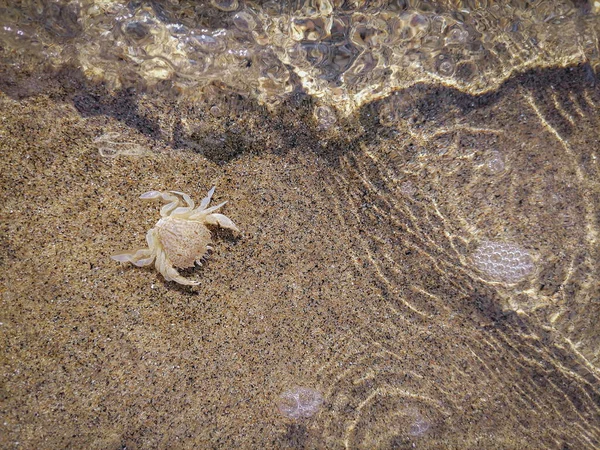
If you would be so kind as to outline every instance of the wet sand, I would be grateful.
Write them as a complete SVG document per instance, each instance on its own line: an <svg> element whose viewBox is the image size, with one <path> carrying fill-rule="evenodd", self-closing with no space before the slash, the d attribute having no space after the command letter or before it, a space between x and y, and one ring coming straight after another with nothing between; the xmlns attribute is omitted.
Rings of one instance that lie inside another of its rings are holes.
<svg viewBox="0 0 600 450"><path fill-rule="evenodd" d="M344 236L328 239L336 219L327 203L317 157L293 150L285 159L268 156L243 158L221 169L200 155L166 149L141 157L101 158L91 141L99 129L83 123L72 108L49 104L41 98L21 104L2 98L5 117L2 142L3 202L3 303L2 307L5 445L32 448L119 448L186 447L282 444L286 426L275 407L275 397L289 385L315 385L315 370L326 361L344 323L335 310L341 311L340 276L349 263L343 257ZM145 245L145 232L159 219L158 205L138 200L139 194L152 189L181 190L199 200L213 184L217 186L214 202L229 200L224 210L242 229L241 237L217 231L213 252L205 266L185 274L203 281L195 290L167 282L154 270L122 266L108 258L113 253ZM125 137L146 144L143 137L132 133Z"/></svg>
<svg viewBox="0 0 600 450"><path fill-rule="evenodd" d="M2 208L1 280L2 392L1 448L344 448L597 448L600 444L598 374L589 345L576 353L536 312L544 292L536 281L509 288L486 282L462 266L470 249L444 237L461 227L446 213L459 207L440 201L438 214L419 203L436 185L440 192L453 189L453 177L446 187L433 177L418 185L414 199L404 196L405 211L398 200L378 196L392 183L368 165L359 146L348 148L349 157L324 156L324 148L301 139L284 151L242 152L224 160L165 144L106 114L83 118L73 104L38 95L19 100L2 95L0 132ZM145 245L144 234L159 218L159 205L137 199L147 190L179 190L199 200L216 184L214 202L229 201L222 211L240 227L241 236L218 230L214 236L214 251L204 266L183 273L203 283L194 289L167 282L154 270L119 265L109 255ZM297 421L283 416L276 408L279 394L297 385L322 392L325 403L313 417ZM121 141L144 148L144 154L101 157L96 137L115 131ZM518 313L506 309L507 298L523 299L535 283L535 305ZM478 217L495 228L494 214L483 212ZM588 343L596 333L589 327L581 340Z"/></svg>

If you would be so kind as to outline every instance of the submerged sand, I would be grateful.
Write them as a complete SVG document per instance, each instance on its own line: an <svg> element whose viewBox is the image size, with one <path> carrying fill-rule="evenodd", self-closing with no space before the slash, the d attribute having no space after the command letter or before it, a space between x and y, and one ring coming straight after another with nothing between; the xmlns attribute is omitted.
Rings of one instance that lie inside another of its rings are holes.
<svg viewBox="0 0 600 450"><path fill-rule="evenodd" d="M405 146L389 157L396 141L365 135L363 147L299 139L297 144L213 157L210 149L177 148L110 115L84 116L74 105L39 94L19 99L2 95L0 132L2 211L0 334L2 338L1 448L415 448L597 448L600 444L596 308L598 288L578 271L598 253L586 241L589 211L598 211L597 190L583 197L560 182L521 193L518 182L528 173L537 180L572 163L553 138L530 107L521 119L508 108L525 109L521 90L509 86L501 96L463 110L471 130L458 147L423 139L415 144L424 148L469 148L469 135L490 143L480 123L500 131L495 139L509 172L502 172L513 199L486 194L487 190L504 191L495 181L459 185L466 170L418 172L417 167L447 167L465 155L420 154ZM216 184L214 202L229 201L223 210L240 228L241 236L221 231L214 233L214 251L204 266L184 273L203 282L194 289L167 282L155 270L119 265L109 255L143 246L145 233L158 220L158 205L137 199L147 190L179 190L199 200ZM484 238L513 239L536 255L537 273L521 284L508 286L488 281L469 264L469 238L476 242ZM314 416L299 420L283 416L276 406L280 394L296 385L320 391L324 402ZM597 117L587 113L571 131L571 147L576 152L597 141ZM571 215L551 224L540 205L545 188L558 194ZM130 151L113 157L102 156L97 138L108 133ZM462 123L448 121L457 111L449 107L427 119L441 129L457 129ZM269 131L253 124L246 132L269 143ZM466 206L490 198L491 209L469 213ZM400 180L381 168L407 167ZM456 200L453 189L469 189L470 199ZM536 133L522 150L517 148L533 127ZM575 244L557 252L561 238ZM597 88L590 88L592 101L599 101ZM572 315L551 315L568 307ZM531 199L531 203L517 206L518 198Z"/></svg>

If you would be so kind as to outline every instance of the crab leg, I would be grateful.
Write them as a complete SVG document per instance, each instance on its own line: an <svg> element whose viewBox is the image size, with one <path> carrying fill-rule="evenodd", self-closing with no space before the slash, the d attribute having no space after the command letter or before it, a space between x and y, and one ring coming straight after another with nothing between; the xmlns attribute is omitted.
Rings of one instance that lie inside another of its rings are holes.
<svg viewBox="0 0 600 450"><path fill-rule="evenodd" d="M187 285L198 285L201 283L198 281L192 280L185 278L179 274L177 270L173 267L171 262L168 259L163 251L160 251L157 256L155 266L158 271L162 274L166 281L174 281L180 284Z"/></svg>
<svg viewBox="0 0 600 450"><path fill-rule="evenodd" d="M162 217L166 217L176 208L181 204L181 199L175 195L168 192L150 191L145 193L140 196L141 199L150 200L155 200L160 199L165 202L169 203L161 208L160 213Z"/></svg>
<svg viewBox="0 0 600 450"><path fill-rule="evenodd" d="M206 197L202 199L202 200L198 209L198 211L205 210L208 205L214 193L216 186L213 186L208 192Z"/></svg>
<svg viewBox="0 0 600 450"><path fill-rule="evenodd" d="M149 249L141 249L131 253L125 252L111 255L111 259L121 262L130 262L136 266L141 267L149 265L154 261L154 256Z"/></svg>
<svg viewBox="0 0 600 450"><path fill-rule="evenodd" d="M193 209L195 205L194 201L193 201L189 195L179 191L170 191L171 193L179 195L183 198L189 208Z"/></svg>
<svg viewBox="0 0 600 450"><path fill-rule="evenodd" d="M206 214L210 214L224 206L227 202L228 201L226 201L214 206L213 206L202 211L202 213Z"/></svg>
<svg viewBox="0 0 600 450"><path fill-rule="evenodd" d="M181 215L186 214L193 210L195 206L194 201L190 197L190 196L182 192L176 191L170 191L171 193L179 195L183 198L187 205L186 207L181 206L176 208L169 213L169 215Z"/></svg>

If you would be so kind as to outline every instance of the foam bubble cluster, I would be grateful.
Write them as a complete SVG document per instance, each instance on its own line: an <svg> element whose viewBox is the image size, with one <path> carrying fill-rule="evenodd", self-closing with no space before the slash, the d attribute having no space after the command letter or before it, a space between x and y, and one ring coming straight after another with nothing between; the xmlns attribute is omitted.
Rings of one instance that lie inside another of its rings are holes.
<svg viewBox="0 0 600 450"><path fill-rule="evenodd" d="M358 106L419 82L429 82L447 79L454 85L471 93L487 92L500 85L511 72L533 67L554 66L557 60L573 64L588 61L579 48L579 39L558 39L579 23L581 6L564 4L559 13L544 2L493 2L494 6L484 7L489 2L441 1L346 2L327 0L298 0L291 2L250 2L234 0L147 2L126 2L118 0L28 1L4 3L0 17L0 44L5 58L17 58L25 52L40 61L67 67L76 66L88 77L118 89L132 87L143 79L143 86L172 87L180 94L186 92L193 98L215 82L243 95L256 96L261 103L275 104L299 88L336 110L349 113ZM506 24L506 17L518 26L518 32Z"/></svg>
<svg viewBox="0 0 600 450"><path fill-rule="evenodd" d="M501 242L486 241L482 243L476 251L472 254L472 259L477 269L485 273L493 281L501 281L510 283L514 283L520 281L532 273L535 267L532 259L528 251L514 244Z"/></svg>
<svg viewBox="0 0 600 450"><path fill-rule="evenodd" d="M490 172L494 174L499 174L505 170L505 164L504 159L502 155L499 151L495 150L489 153L487 162L487 166Z"/></svg>
<svg viewBox="0 0 600 450"><path fill-rule="evenodd" d="M320 392L311 388L305 387L295 387L282 393L279 397L277 404L280 413L285 416L292 419L298 419L309 418L318 412L323 402L323 398Z"/></svg>

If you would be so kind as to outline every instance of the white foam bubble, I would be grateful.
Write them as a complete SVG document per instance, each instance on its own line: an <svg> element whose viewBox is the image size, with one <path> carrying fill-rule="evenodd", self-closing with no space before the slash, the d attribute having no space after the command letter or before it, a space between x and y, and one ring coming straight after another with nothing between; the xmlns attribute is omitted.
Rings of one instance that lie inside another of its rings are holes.
<svg viewBox="0 0 600 450"><path fill-rule="evenodd" d="M487 160L487 166L489 170L492 174L499 174L505 170L505 164L503 154L496 150L494 150L489 153Z"/></svg>
<svg viewBox="0 0 600 450"><path fill-rule="evenodd" d="M487 241L482 243L472 255L472 259L477 269L483 272L493 281L502 281L510 283L514 283L520 281L525 278L533 272L535 268L533 260L527 250L512 243Z"/></svg>
<svg viewBox="0 0 600 450"><path fill-rule="evenodd" d="M318 412L323 402L323 398L321 393L314 389L306 387L295 387L282 393L279 397L277 404L280 413L288 418L295 419L309 418Z"/></svg>

